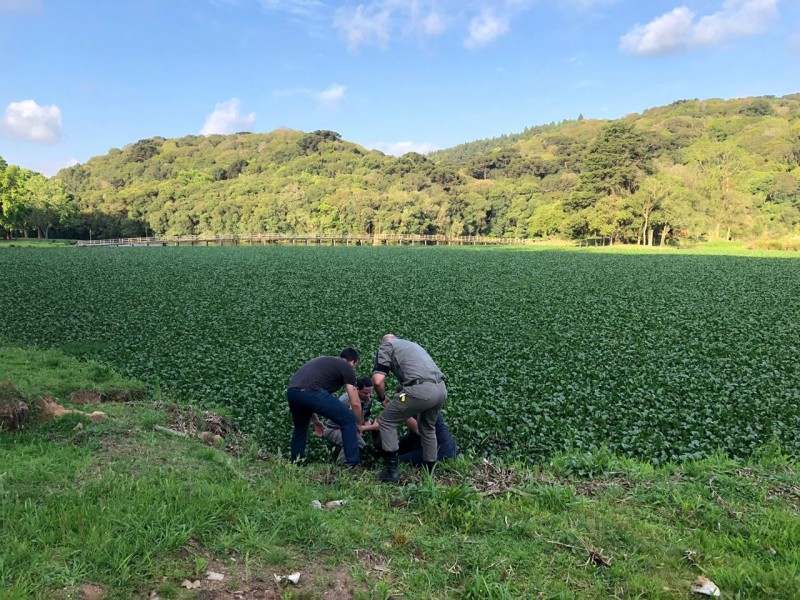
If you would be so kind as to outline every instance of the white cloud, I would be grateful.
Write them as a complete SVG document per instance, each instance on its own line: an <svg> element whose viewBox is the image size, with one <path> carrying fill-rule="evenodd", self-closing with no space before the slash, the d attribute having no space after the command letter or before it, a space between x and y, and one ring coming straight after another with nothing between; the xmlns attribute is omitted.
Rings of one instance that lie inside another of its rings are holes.
<svg viewBox="0 0 800 600"><path fill-rule="evenodd" d="M40 106L33 100L26 100L19 102L13 102L8 105L5 111L5 115L0 122L0 130L5 136L20 140L44 143L54 143L60 138L62 130L62 123L61 112L58 106Z"/></svg>
<svg viewBox="0 0 800 600"><path fill-rule="evenodd" d="M239 100L234 98L230 100L216 104L214 112L208 116L203 127L200 132L200 135L222 134L228 134L240 131L250 131L256 119L256 114L252 113L245 115L240 114L241 104Z"/></svg>
<svg viewBox="0 0 800 600"><path fill-rule="evenodd" d="M407 0L403 2L395 0L394 4L402 17L403 10L407 11L407 23L405 29L408 33L415 34L421 33L426 36L433 37L443 34L452 18L447 13L446 0Z"/></svg>
<svg viewBox="0 0 800 600"><path fill-rule="evenodd" d="M447 27L447 20L441 13L433 12L420 18L418 22L420 27L424 34L431 36L439 35L445 31Z"/></svg>
<svg viewBox="0 0 800 600"><path fill-rule="evenodd" d="M366 148L378 150L386 154L396 156L401 156L409 152L416 152L422 154L426 154L440 149L437 145L428 142L416 143L412 141L391 142L378 142L371 144L366 144Z"/></svg>
<svg viewBox="0 0 800 600"><path fill-rule="evenodd" d="M751 36L763 32L777 15L777 0L726 0L721 11L714 14L701 18L695 29L694 35L695 43L702 45L708 45L720 43L731 37Z"/></svg>
<svg viewBox="0 0 800 600"><path fill-rule="evenodd" d="M273 92L273 96L277 98L285 98L299 95L306 96L315 100L322 105L330 106L334 106L346 98L346 86L334 83L327 88L321 91L305 88L300 88L280 90Z"/></svg>
<svg viewBox="0 0 800 600"><path fill-rule="evenodd" d="M688 47L691 37L694 15L687 7L679 7L644 26L638 25L620 39L621 47L624 51L634 54L662 54Z"/></svg>
<svg viewBox="0 0 800 600"><path fill-rule="evenodd" d="M375 3L369 6L360 5L353 9L349 8L342 8L337 11L334 21L334 27L339 30L345 39L349 48L353 51L364 45L375 45L384 48L388 43L390 38L392 10Z"/></svg>
<svg viewBox="0 0 800 600"><path fill-rule="evenodd" d="M282 11L300 18L309 19L317 19L321 17L325 9L324 4L318 0L260 0L261 4L265 9Z"/></svg>
<svg viewBox="0 0 800 600"><path fill-rule="evenodd" d="M457 27L465 29L465 45L473 49L487 45L509 32L515 16L536 6L543 4L542 0L359 0L354 0L336 11L333 24L352 51L368 46L387 47L396 34L428 38L438 36ZM552 0L565 9L589 10L593 8L616 3L621 0ZM288 0L261 0L282 3Z"/></svg>
<svg viewBox="0 0 800 600"><path fill-rule="evenodd" d="M469 35L465 42L465 46L469 48L478 48L489 44L499 37L508 32L510 24L508 17L502 16L497 16L493 11L487 10L470 20Z"/></svg>
<svg viewBox="0 0 800 600"><path fill-rule="evenodd" d="M678 7L645 25L637 25L620 39L620 46L623 51L639 55L657 55L688 51L704 46L716 45L733 38L751 36L764 32L777 15L777 0L725 0L721 10L715 13L695 19L697 15L685 6Z"/></svg>
<svg viewBox="0 0 800 600"><path fill-rule="evenodd" d="M34 13L42 11L42 0L0 0L0 14L7 13Z"/></svg>
<svg viewBox="0 0 800 600"><path fill-rule="evenodd" d="M327 104L335 104L344 99L346 92L346 87L338 84L333 84L323 91L315 93L314 96L321 102Z"/></svg>

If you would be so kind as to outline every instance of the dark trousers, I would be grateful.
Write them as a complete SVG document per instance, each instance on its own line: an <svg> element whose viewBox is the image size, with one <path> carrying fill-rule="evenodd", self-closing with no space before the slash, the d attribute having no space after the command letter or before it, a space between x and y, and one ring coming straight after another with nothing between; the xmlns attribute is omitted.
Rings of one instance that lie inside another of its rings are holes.
<svg viewBox="0 0 800 600"><path fill-rule="evenodd" d="M291 441L291 459L304 458L307 441L308 429L312 413L316 413L333 421L339 425L342 433L342 441L346 464L355 465L360 461L359 449L357 440L358 434L355 419L353 412L349 409L334 396L325 390L301 390L297 388L288 388L287 393L288 402L294 424Z"/></svg>
<svg viewBox="0 0 800 600"><path fill-rule="evenodd" d="M400 463L407 463L411 465L418 466L423 465L423 452L419 437L412 433L408 433L399 440L399 455L398 459ZM438 445L437 460L442 461L450 458L454 458L458 453L458 449L454 440L451 440L442 444Z"/></svg>

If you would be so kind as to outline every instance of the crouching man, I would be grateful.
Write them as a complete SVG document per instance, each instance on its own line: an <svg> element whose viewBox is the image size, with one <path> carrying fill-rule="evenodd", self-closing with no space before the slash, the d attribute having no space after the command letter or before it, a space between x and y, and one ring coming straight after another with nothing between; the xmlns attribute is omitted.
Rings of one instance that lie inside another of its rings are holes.
<svg viewBox="0 0 800 600"><path fill-rule="evenodd" d="M399 481L398 462L398 452L399 446L397 428L414 415L419 415L418 425L421 442L424 468L429 472L433 471L437 458L436 421L447 397L447 391L444 381L444 376L426 350L416 343L388 334L383 337L376 358L372 378L378 399L385 405L379 419L379 427L382 446L385 453L385 468L377 474L379 480L393 483ZM390 400L386 395L385 380L388 373L393 373L402 387Z"/></svg>

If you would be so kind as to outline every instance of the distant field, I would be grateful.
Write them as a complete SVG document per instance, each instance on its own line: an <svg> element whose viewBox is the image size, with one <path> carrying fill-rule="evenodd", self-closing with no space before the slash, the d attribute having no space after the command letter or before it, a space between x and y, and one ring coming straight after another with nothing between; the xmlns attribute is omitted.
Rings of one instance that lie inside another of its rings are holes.
<svg viewBox="0 0 800 600"><path fill-rule="evenodd" d="M795 458L800 450L800 259L762 253L732 256L671 251L660 253L509 249L268 247L228 248L23 249L0 253L4 285L0 301L0 337L10 343L62 348L71 354L104 362L180 401L232 407L242 428L256 433L266 450L287 451L290 423L283 392L291 373L307 359L353 345L364 355L358 374L368 374L381 335L390 331L424 344L450 379L446 416L461 446L480 453L539 460L564 450L606 450L658 463L707 456L719 448L734 456L745 456L774 438Z"/></svg>

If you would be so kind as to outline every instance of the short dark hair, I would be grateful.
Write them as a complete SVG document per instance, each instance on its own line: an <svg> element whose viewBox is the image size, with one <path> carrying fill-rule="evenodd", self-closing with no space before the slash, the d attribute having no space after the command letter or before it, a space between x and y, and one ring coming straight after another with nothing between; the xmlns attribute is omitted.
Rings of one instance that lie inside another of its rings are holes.
<svg viewBox="0 0 800 600"><path fill-rule="evenodd" d="M363 389L369 387L373 387L373 383L371 377L360 377L357 381L357 389Z"/></svg>
<svg viewBox="0 0 800 600"><path fill-rule="evenodd" d="M360 358L358 353L355 349L351 347L346 347L348 348L344 348L339 356L347 361L359 362Z"/></svg>

